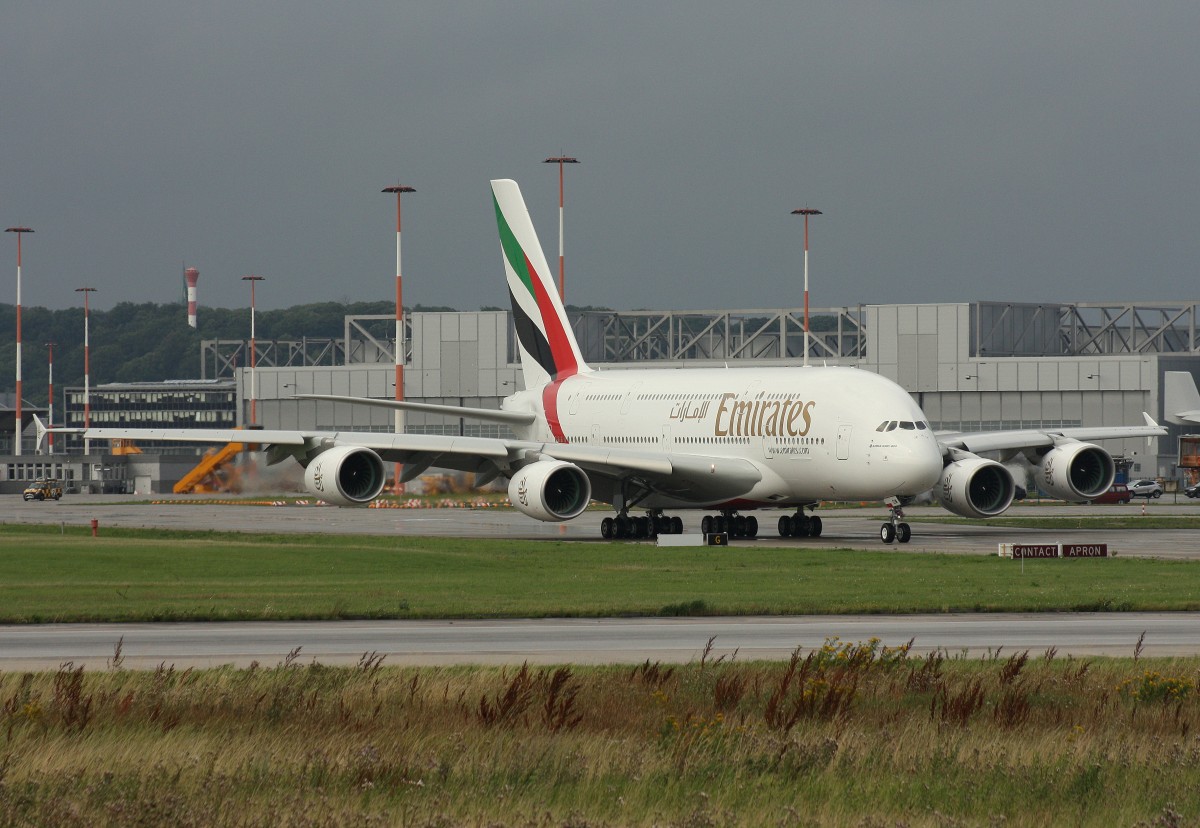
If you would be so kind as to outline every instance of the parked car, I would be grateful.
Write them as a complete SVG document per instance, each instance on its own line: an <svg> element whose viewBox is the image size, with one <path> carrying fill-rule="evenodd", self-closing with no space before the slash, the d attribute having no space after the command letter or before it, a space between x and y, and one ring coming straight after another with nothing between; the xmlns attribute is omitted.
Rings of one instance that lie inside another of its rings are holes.
<svg viewBox="0 0 1200 828"><path fill-rule="evenodd" d="M1200 482L1189 486L1184 489L1184 493L1187 497L1192 498L1200 497Z"/></svg>
<svg viewBox="0 0 1200 828"><path fill-rule="evenodd" d="M1150 479L1142 479L1131 482L1128 486L1129 490L1134 497L1157 498L1162 496L1163 492L1163 488L1161 484L1154 480Z"/></svg>
<svg viewBox="0 0 1200 828"><path fill-rule="evenodd" d="M1110 489L1093 499L1091 503L1129 503L1133 496L1126 484L1114 483Z"/></svg>

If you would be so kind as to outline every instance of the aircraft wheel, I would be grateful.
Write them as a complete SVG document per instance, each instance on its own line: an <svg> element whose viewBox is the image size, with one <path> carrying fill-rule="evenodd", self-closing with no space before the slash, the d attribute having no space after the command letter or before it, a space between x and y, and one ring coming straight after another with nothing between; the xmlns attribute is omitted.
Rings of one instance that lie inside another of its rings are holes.
<svg viewBox="0 0 1200 828"><path fill-rule="evenodd" d="M622 515L615 518L614 537L620 539L630 537L631 521L627 516Z"/></svg>
<svg viewBox="0 0 1200 828"><path fill-rule="evenodd" d="M706 535L713 533L714 529L712 516L706 515L702 517L701 524L701 532Z"/></svg>
<svg viewBox="0 0 1200 828"><path fill-rule="evenodd" d="M723 533L728 531L727 521L723 515L719 515L714 517L714 525L716 533Z"/></svg>
<svg viewBox="0 0 1200 828"><path fill-rule="evenodd" d="M759 527L757 519L755 516L749 516L746 520L746 531L748 536L752 538L757 537Z"/></svg>
<svg viewBox="0 0 1200 828"><path fill-rule="evenodd" d="M674 534L679 535L683 533L683 523L681 518L677 516L670 518L671 524L671 533Z"/></svg>
<svg viewBox="0 0 1200 828"><path fill-rule="evenodd" d="M747 537L747 520L745 516L740 515L733 519L732 519L735 537Z"/></svg>
<svg viewBox="0 0 1200 828"><path fill-rule="evenodd" d="M799 512L792 518L793 534L797 537L806 537L810 536L811 525L809 517L801 512Z"/></svg>
<svg viewBox="0 0 1200 828"><path fill-rule="evenodd" d="M780 537L791 537L793 528L791 516L783 515L778 520L778 533Z"/></svg>
<svg viewBox="0 0 1200 828"><path fill-rule="evenodd" d="M822 533L823 527L822 519L818 516L813 516L810 518L809 531L810 537L820 537Z"/></svg>
<svg viewBox="0 0 1200 828"><path fill-rule="evenodd" d="M650 536L650 523L648 517L638 517L634 519L635 534L637 538L646 538Z"/></svg>
<svg viewBox="0 0 1200 828"><path fill-rule="evenodd" d="M896 537L896 531L892 524L889 522L881 525L880 536L882 543L889 544L893 543Z"/></svg>
<svg viewBox="0 0 1200 828"><path fill-rule="evenodd" d="M610 540L614 538L615 523L613 517L605 517L601 523L601 534L603 539Z"/></svg>
<svg viewBox="0 0 1200 828"><path fill-rule="evenodd" d="M896 527L897 533L897 540L901 543L908 543L912 537L911 528L909 524L902 522Z"/></svg>

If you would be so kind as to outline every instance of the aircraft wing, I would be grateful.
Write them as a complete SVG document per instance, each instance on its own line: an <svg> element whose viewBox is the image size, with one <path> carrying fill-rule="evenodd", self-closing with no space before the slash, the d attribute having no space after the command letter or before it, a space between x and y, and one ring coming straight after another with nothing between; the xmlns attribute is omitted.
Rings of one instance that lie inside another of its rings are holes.
<svg viewBox="0 0 1200 828"><path fill-rule="evenodd" d="M494 409L485 409L461 406L411 402L403 400L395 400L337 395L305 394L296 394L291 399L306 399L335 402L436 414L452 417L459 417L510 425L531 425L537 417L531 412L522 412Z"/></svg>
<svg viewBox="0 0 1200 828"><path fill-rule="evenodd" d="M1146 426L1080 427L1042 430L1034 429L988 431L971 433L965 432L937 433L937 438L944 454L948 454L950 449L958 449L974 453L987 451L1028 449L1053 446L1065 439L1082 441L1165 436L1168 431L1157 423L1145 412Z"/></svg>
<svg viewBox="0 0 1200 828"><path fill-rule="evenodd" d="M404 464L403 480L411 480L431 467L474 472L488 479L537 459L556 459L571 462L589 473L616 480L634 478L651 489L683 498L705 500L734 497L745 493L761 479L760 471L749 461L732 457L671 454L588 445L447 435L273 430L205 429L92 428L88 429L51 429L42 431L77 434L91 440L129 440L140 442L250 443L268 447L268 456L274 463L288 456L302 457L335 446L356 446L374 450L383 461Z"/></svg>

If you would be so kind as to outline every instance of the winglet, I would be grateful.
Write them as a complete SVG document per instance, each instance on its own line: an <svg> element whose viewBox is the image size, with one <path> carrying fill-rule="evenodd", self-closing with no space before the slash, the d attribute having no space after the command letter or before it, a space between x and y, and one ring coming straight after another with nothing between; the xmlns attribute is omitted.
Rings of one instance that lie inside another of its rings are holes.
<svg viewBox="0 0 1200 828"><path fill-rule="evenodd" d="M1146 412L1143 412L1143 416L1145 420L1146 425L1150 427L1160 427L1158 423Z"/></svg>
<svg viewBox="0 0 1200 828"><path fill-rule="evenodd" d="M32 414L36 430L36 437L35 452L41 454L46 435L48 431L46 426L36 414Z"/></svg>

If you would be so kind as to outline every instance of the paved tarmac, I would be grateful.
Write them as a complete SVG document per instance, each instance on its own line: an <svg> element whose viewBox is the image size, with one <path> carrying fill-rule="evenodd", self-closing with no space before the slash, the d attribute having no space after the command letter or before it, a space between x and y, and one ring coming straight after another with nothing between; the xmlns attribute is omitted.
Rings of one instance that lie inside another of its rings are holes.
<svg viewBox="0 0 1200 828"><path fill-rule="evenodd" d="M942 650L949 656L1028 652L1039 657L1052 647L1058 656L1133 656L1143 633L1141 654L1148 656L1194 655L1200 652L1200 615L1185 613L1049 613L887 616L813 616L778 618L616 619L561 619L462 621L382 621L44 625L36 626L0 626L0 671L55 669L67 661L93 669L107 668L120 641L124 668L152 669L161 664L182 668L224 665L275 667L297 649L295 663L354 664L366 653L383 654L391 665L610 663L684 663L700 659L710 638L714 638L711 658L736 655L738 659L786 659L798 645L808 651L834 635L847 642L863 642L877 636L885 646L899 646L913 639L915 653Z"/></svg>
<svg viewBox="0 0 1200 828"><path fill-rule="evenodd" d="M69 496L58 502L23 502L18 494L0 496L0 523L43 523L84 526L97 519L101 533L108 526L172 529L244 531L248 532L357 534L546 539L599 542L599 524L606 512L590 510L574 520L557 524L541 523L509 509L376 509L317 506L210 505L211 498L171 498L162 503L150 503L143 497L118 495ZM886 515L885 508L823 509L824 535L819 539L781 539L773 531L779 512L758 512L762 528L759 538L738 544L789 546L977 554L996 554L999 543L1108 543L1112 551L1122 555L1168 558L1200 559L1200 529L1172 530L1017 529L991 525L955 525L920 523L921 518L949 516L938 506L909 507L914 532L912 542L885 547L878 539L879 526ZM1168 495L1157 501L1102 505L1016 505L1005 516L1140 516L1144 504L1147 515L1172 516L1200 516L1200 502ZM686 531L698 532L702 511L681 511Z"/></svg>

